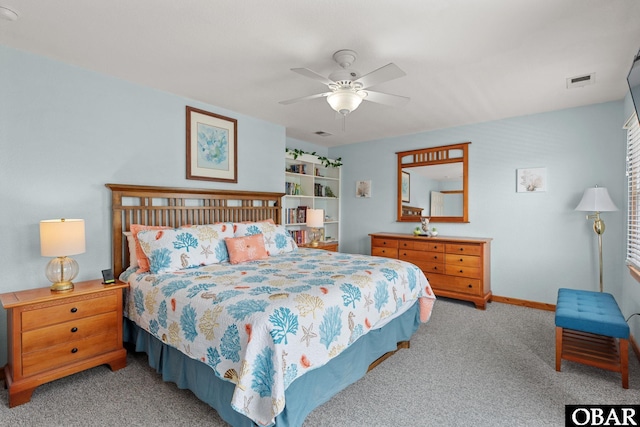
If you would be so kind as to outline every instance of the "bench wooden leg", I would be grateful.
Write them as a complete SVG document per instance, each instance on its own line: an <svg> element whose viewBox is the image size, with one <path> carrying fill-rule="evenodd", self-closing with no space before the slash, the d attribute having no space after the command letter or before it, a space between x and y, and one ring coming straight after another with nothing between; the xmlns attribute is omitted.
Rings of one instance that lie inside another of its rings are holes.
<svg viewBox="0 0 640 427"><path fill-rule="evenodd" d="M556 327L556 371L561 372L562 352L562 344L563 328L560 327Z"/></svg>
<svg viewBox="0 0 640 427"><path fill-rule="evenodd" d="M628 339L619 339L620 363L620 370L622 378L622 387L628 390L629 386L628 359Z"/></svg>

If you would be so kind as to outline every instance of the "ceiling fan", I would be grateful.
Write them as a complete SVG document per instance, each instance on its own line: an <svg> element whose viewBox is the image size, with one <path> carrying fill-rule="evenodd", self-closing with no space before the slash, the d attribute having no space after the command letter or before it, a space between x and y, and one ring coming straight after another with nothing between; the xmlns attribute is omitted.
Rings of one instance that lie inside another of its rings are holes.
<svg viewBox="0 0 640 427"><path fill-rule="evenodd" d="M280 104L286 105L302 101L325 97L331 108L345 117L357 108L363 100L398 107L407 103L410 98L402 96L373 91L365 89L372 86L404 76L407 74L394 64L390 63L361 77L358 72L348 68L357 60L357 52L346 49L337 51L333 54L333 58L342 68L330 74L327 78L307 68L292 68L291 70L306 77L322 82L329 88L328 92L281 101Z"/></svg>

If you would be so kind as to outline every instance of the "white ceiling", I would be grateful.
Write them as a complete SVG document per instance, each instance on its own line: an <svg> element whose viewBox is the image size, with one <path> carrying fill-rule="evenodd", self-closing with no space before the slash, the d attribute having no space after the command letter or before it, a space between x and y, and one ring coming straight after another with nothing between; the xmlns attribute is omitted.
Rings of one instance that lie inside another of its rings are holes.
<svg viewBox="0 0 640 427"><path fill-rule="evenodd" d="M622 99L627 91L626 76L640 44L640 1L634 0L255 0L0 0L0 5L15 9L21 17L15 22L0 20L0 44L36 53L67 63L283 125L287 130L287 136L329 147L393 136ZM324 92L327 86L290 71L293 67L304 67L326 76L337 68L331 54L340 49L354 49L360 56L352 67L364 74L392 62L406 72L407 76L375 86L374 90L411 97L409 104L397 109L366 101L346 119L346 130L323 98L290 105L278 104L282 100ZM595 73L595 85L567 90L566 78ZM314 135L317 130L332 133L328 138Z"/></svg>

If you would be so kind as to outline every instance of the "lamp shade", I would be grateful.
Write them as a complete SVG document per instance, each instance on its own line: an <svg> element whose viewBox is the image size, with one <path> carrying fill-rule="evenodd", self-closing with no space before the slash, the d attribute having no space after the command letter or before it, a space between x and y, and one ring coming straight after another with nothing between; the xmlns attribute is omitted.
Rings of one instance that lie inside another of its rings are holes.
<svg viewBox="0 0 640 427"><path fill-rule="evenodd" d="M323 209L307 209L307 214L306 219L307 217L306 225L311 228L319 228L324 226L324 213Z"/></svg>
<svg viewBox="0 0 640 427"><path fill-rule="evenodd" d="M610 197L606 187L595 187L586 189L580 202L574 210L581 211L601 212L610 211L617 211L618 209Z"/></svg>
<svg viewBox="0 0 640 427"><path fill-rule="evenodd" d="M333 109L341 114L345 116L356 109L360 104L362 102L363 96L351 90L337 90L327 96L327 101L331 107Z"/></svg>
<svg viewBox="0 0 640 427"><path fill-rule="evenodd" d="M85 251L85 224L83 219L62 219L44 220L40 222L40 233L41 255L49 257L59 257L84 253Z"/></svg>

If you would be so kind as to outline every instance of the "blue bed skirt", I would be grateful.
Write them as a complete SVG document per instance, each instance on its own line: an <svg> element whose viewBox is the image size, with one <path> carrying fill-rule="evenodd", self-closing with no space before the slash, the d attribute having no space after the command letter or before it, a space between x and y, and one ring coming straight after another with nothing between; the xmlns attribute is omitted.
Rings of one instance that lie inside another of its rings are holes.
<svg viewBox="0 0 640 427"><path fill-rule="evenodd" d="M402 315L383 327L372 331L361 337L352 345L325 365L309 372L294 381L287 389L285 395L286 402L284 410L276 419L276 426L300 426L310 412L327 401L336 394L365 375L370 364L387 352L395 350L398 342L409 340L420 325L419 314L419 304L416 303ZM214 408L225 421L235 427L254 427L255 425L250 419L232 409L230 404L235 385L217 377L212 369L204 363L190 358L174 348L163 343L125 318L124 336L126 342L134 344L136 351L147 353L150 366L160 373L164 381L173 382L181 389L189 389L200 399Z"/></svg>

